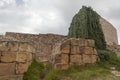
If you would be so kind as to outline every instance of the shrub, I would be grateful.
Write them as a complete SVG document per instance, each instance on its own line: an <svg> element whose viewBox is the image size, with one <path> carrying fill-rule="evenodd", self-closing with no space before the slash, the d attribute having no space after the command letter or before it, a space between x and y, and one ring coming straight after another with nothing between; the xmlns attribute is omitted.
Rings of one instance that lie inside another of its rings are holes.
<svg viewBox="0 0 120 80"><path fill-rule="evenodd" d="M28 70L24 75L23 80L41 80L39 79L44 77L44 65L42 63L38 62L35 60L34 59L32 63L29 67Z"/></svg>
<svg viewBox="0 0 120 80"><path fill-rule="evenodd" d="M120 60L114 52L107 50L97 50L99 58L100 58L100 63L104 64L103 65L103 66L112 67L110 66L116 67L117 70L120 70Z"/></svg>

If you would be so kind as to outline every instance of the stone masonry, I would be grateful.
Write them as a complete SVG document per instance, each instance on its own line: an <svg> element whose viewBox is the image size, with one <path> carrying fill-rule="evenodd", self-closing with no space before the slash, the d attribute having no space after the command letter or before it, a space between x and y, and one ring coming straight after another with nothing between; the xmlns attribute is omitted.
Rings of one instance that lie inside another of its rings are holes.
<svg viewBox="0 0 120 80"><path fill-rule="evenodd" d="M107 45L118 45L118 42L117 31L112 24L107 21L103 18L101 16L100 21L100 23L102 27L105 38Z"/></svg>
<svg viewBox="0 0 120 80"><path fill-rule="evenodd" d="M15 41L7 40L3 39L5 40L0 40L0 80L22 80L23 75L27 70L32 61L34 52L35 52L35 50L31 45L29 42Z"/></svg>
<svg viewBox="0 0 120 80"><path fill-rule="evenodd" d="M60 43L56 43L56 45L54 47L51 57L51 61L54 65L54 68L57 69L66 69L70 67L70 66L75 64L78 65L89 63L96 63L98 59L98 57L97 52L95 48L95 44L94 40L89 40L81 39L69 38L71 39L67 39L63 41Z"/></svg>
<svg viewBox="0 0 120 80"><path fill-rule="evenodd" d="M36 53L35 51L35 59L38 61L42 62L46 62L50 60L50 55L52 54L52 50L55 43L62 41L62 40L68 38L66 36L53 34L29 34L19 33L7 32L4 37L10 39L8 38L12 39L11 38L14 40L15 38L15 40L24 41L29 41L35 49Z"/></svg>

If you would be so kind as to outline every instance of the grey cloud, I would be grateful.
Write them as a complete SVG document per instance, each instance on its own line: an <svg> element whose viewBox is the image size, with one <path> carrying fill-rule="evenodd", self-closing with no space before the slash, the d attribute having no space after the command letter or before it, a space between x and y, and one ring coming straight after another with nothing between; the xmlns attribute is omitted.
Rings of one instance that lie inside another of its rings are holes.
<svg viewBox="0 0 120 80"><path fill-rule="evenodd" d="M24 1L24 5L18 6L17 5L15 2L15 0L10 0L11 1L10 4L4 4L4 6L0 6L0 26L1 32L11 31L20 32L38 33L53 33L62 34L66 35L68 33L68 29L70 25L72 18L79 10L82 6L83 5L91 6L94 10L95 10L103 17L109 21L116 27L118 31L119 39L120 41L120 31L119 26L120 26L119 22L120 16L119 17L120 9L120 4L119 6L120 1L118 0L22 0ZM5 1L9 1L7 0L3 0ZM113 3L115 4L113 7Z"/></svg>

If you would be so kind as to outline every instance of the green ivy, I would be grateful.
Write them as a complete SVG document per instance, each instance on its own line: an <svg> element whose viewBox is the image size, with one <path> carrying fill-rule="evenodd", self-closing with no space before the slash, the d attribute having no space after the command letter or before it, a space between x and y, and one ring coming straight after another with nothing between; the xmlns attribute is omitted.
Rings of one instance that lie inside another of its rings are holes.
<svg viewBox="0 0 120 80"><path fill-rule="evenodd" d="M78 13L79 14L76 14L73 18L72 22L69 29L68 37L73 38L80 38L89 39L93 39L95 40L95 44L96 48L101 49L106 49L106 44L104 36L101 25L99 21L100 16L94 11L93 10L91 7L87 7L83 6Z"/></svg>

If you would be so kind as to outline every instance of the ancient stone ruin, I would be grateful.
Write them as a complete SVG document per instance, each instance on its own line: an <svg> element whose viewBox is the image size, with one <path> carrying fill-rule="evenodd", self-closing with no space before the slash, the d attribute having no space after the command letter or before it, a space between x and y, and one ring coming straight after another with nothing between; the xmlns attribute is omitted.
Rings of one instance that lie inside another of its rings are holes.
<svg viewBox="0 0 120 80"><path fill-rule="evenodd" d="M94 40L90 40L80 39L71 38L69 39L64 40L60 43L56 43L56 44L53 49L53 51L51 56L52 60L51 58L53 65L54 63L54 68L57 69L67 69L71 66L75 64L78 65L89 63L96 63L98 59L98 57L97 52L95 48L95 44Z"/></svg>
<svg viewBox="0 0 120 80"><path fill-rule="evenodd" d="M28 67L31 63L33 56L37 61L44 62L49 62L49 61L53 63L55 68L58 69L66 69L72 65L74 64L78 64L80 65L86 63L95 63L97 60L98 59L96 51L94 47L94 42L93 40L77 39L68 39L66 36L53 34L28 34L18 33L8 32L4 35L1 35L0 38L0 80L8 80L6 79L13 80L22 80L23 73L26 72ZM59 62L56 62L57 61Z"/></svg>
<svg viewBox="0 0 120 80"><path fill-rule="evenodd" d="M27 70L33 59L37 59L36 60L44 63L49 62L53 64L55 69L66 69L73 65L80 65L88 63L94 63L98 61L99 60L96 49L95 48L95 41L90 39L84 39L78 38L80 39L72 38L68 38L67 36L54 34L26 34L22 33L6 32L6 34L4 35L0 35L0 80L22 80L23 75ZM114 49L117 53L118 49L120 52L120 45L118 48L118 43L117 32L116 30L111 24L101 17L100 18L100 22L105 38L106 43L108 46L107 48L114 51ZM112 37L110 36L114 36L114 38ZM115 47L112 46L114 45Z"/></svg>
<svg viewBox="0 0 120 80"><path fill-rule="evenodd" d="M17 41L13 41L5 40L7 41L3 40L3 42L1 39L0 44L0 80L22 80L23 75L27 70L33 59L33 55L35 52L34 48L33 48L29 42Z"/></svg>

